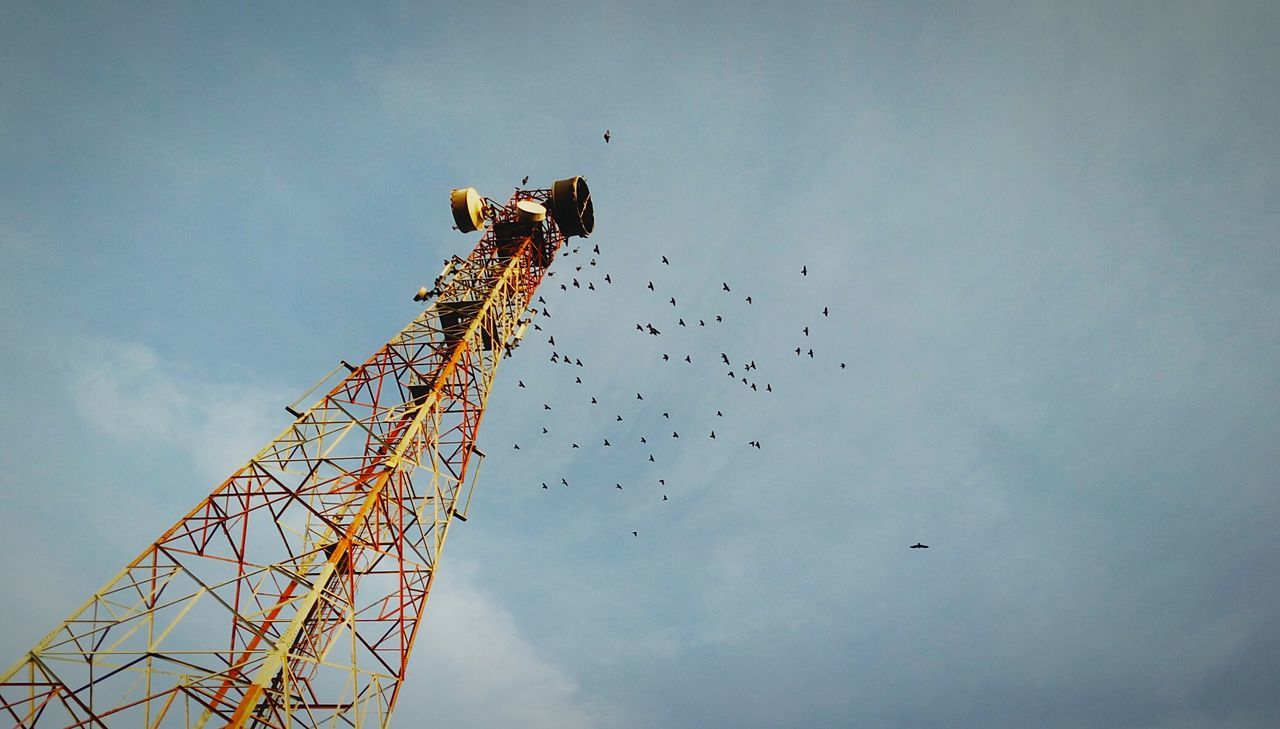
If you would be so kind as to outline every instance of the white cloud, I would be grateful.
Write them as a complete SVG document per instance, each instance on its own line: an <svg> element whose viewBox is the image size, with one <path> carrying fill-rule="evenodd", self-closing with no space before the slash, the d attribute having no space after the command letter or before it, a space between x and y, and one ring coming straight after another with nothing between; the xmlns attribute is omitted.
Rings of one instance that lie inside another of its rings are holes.
<svg viewBox="0 0 1280 729"><path fill-rule="evenodd" d="M596 698L584 695L578 682L546 658L520 632L512 615L469 581L464 565L450 564L445 587L437 582L431 595L402 698L396 712L396 726L439 725L457 727L521 726L527 729L573 729L616 725L616 709Z"/></svg>
<svg viewBox="0 0 1280 729"><path fill-rule="evenodd" d="M102 339L87 344L71 373L72 396L81 416L93 427L123 443L139 443L185 451L200 477L215 480L223 478L260 449L284 424L278 409L288 396L261 385L215 383L189 372L180 365L162 360L154 350L138 344Z"/></svg>

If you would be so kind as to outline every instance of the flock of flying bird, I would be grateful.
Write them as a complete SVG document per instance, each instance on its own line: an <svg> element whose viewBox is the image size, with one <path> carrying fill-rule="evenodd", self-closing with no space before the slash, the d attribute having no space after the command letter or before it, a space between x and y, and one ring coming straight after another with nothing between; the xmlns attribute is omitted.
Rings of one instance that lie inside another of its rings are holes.
<svg viewBox="0 0 1280 729"><path fill-rule="evenodd" d="M659 443L696 438L725 442L727 433L734 430L725 419L724 408L716 409L714 418L706 414L710 424L694 425L678 412L672 421L672 408L661 409L652 396L647 400L642 392L635 392L633 400L629 394L610 397L599 393L587 395L590 407L599 411L603 422L592 442L570 440L567 444L572 450L584 448L638 450L641 458L647 455L647 463L658 464ZM661 352L661 363L701 368L708 362L724 371L730 381L759 395L767 396L775 391L772 382L761 381L755 359L719 352L718 357L683 350ZM643 322L635 322L634 329L646 338L662 338L664 329L675 328L691 333L723 324L724 314L694 313L681 307L676 297L657 293L662 285L648 279L645 289L651 294L666 296L662 314ZM562 258L589 257L588 263L579 263L556 280L556 270L547 270L545 286L570 294L576 290L582 293L597 292L597 280L604 287L613 287L614 281L609 272L599 276L601 251L597 243L587 252L580 246L562 248ZM584 385L582 376L587 370L581 358L567 351L563 342L558 344L555 335L533 322L534 342L545 334L550 363L569 368L575 386ZM650 420L648 433L623 439L615 432L611 440L607 426L624 422L624 411L629 419L638 414L641 421ZM816 360L810 324L800 330L804 342L788 353L805 360ZM722 281L718 291L737 306L753 306L751 294L735 294L728 281ZM533 435L539 441L535 449L546 448L545 440L558 436L544 422ZM552 317L546 299L539 295L534 305L539 320L545 322ZM744 442L747 449L764 450L764 445L756 436ZM639 412L618 406L619 399L644 404L635 406ZM662 254L657 268L671 267L671 260ZM555 412L550 401L540 404L544 413ZM560 475L558 487L570 487L569 479ZM808 267L802 265L797 274L802 277L808 277ZM820 311L824 319L830 316L830 308L824 305ZM655 481L666 492L666 477ZM517 389L528 389L523 380L517 380ZM669 493L660 493L661 502L669 501ZM623 482L614 482L615 490L624 490ZM540 482L541 489L552 490L551 484ZM929 548L925 544L917 543L911 549ZM608 144L611 135L607 129L603 137ZM525 450L516 441L512 450ZM838 362L839 370L845 370L846 363ZM639 537L638 530L632 530L633 537Z"/></svg>

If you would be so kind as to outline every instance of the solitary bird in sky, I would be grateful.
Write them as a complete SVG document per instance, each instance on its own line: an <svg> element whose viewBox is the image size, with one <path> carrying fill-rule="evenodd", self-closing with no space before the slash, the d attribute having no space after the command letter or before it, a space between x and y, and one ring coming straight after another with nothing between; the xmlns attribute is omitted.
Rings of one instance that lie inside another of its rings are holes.
<svg viewBox="0 0 1280 729"><path fill-rule="evenodd" d="M554 335L550 336L548 342L551 346L555 346Z"/></svg>
<svg viewBox="0 0 1280 729"><path fill-rule="evenodd" d="M524 176L521 183L522 185L526 185L528 183L529 177L528 175Z"/></svg>
<svg viewBox="0 0 1280 729"><path fill-rule="evenodd" d="M846 369L846 363L842 362L840 364L840 369Z"/></svg>
<svg viewBox="0 0 1280 729"><path fill-rule="evenodd" d="M664 254L661 258L663 264L670 265L668 259Z"/></svg>
<svg viewBox="0 0 1280 729"><path fill-rule="evenodd" d="M926 549L930 547L921 543L918 542L909 548L916 549Z"/></svg>
<svg viewBox="0 0 1280 729"><path fill-rule="evenodd" d="M807 264L806 266L802 266L802 271L801 271L803 276L807 276Z"/></svg>
<svg viewBox="0 0 1280 729"><path fill-rule="evenodd" d="M717 409L716 414L719 417L723 417L722 411L718 410Z"/></svg>
<svg viewBox="0 0 1280 729"><path fill-rule="evenodd" d="M542 427L542 432L543 434L547 434L549 432L547 428L546 427Z"/></svg>
<svg viewBox="0 0 1280 729"><path fill-rule="evenodd" d="M576 377L576 384L582 384L581 378L580 377Z"/></svg>
<svg viewBox="0 0 1280 729"><path fill-rule="evenodd" d="M522 380L518 380L518 387L522 388L526 388L526 387Z"/></svg>
<svg viewBox="0 0 1280 729"><path fill-rule="evenodd" d="M731 364L726 354L723 353L721 354L723 362L727 365Z"/></svg>
<svg viewBox="0 0 1280 729"><path fill-rule="evenodd" d="M713 429L710 433L710 437L711 439L715 439L716 437L714 430Z"/></svg>
<svg viewBox="0 0 1280 729"><path fill-rule="evenodd" d="M751 304L752 304L752 297L748 295L745 299L746 303Z"/></svg>
<svg viewBox="0 0 1280 729"><path fill-rule="evenodd" d="M803 332L806 337L809 336L810 332L809 327L805 326L807 327L804 327Z"/></svg>
<svg viewBox="0 0 1280 729"><path fill-rule="evenodd" d="M636 399L639 400L643 400L643 398L641 394L637 392L636 395Z"/></svg>
<svg viewBox="0 0 1280 729"><path fill-rule="evenodd" d="M633 531L633 537L638 537L638 533L637 531Z"/></svg>
<svg viewBox="0 0 1280 729"><path fill-rule="evenodd" d="M547 411L551 410L550 406L549 405L544 403L544 410L548 410Z"/></svg>
<svg viewBox="0 0 1280 729"><path fill-rule="evenodd" d="M663 412L663 417L667 419L670 419L669 412Z"/></svg>
<svg viewBox="0 0 1280 729"><path fill-rule="evenodd" d="M593 252L598 255L600 252L599 245L597 244L593 246Z"/></svg>
<svg viewBox="0 0 1280 729"><path fill-rule="evenodd" d="M673 438L679 439L678 432L673 431Z"/></svg>
<svg viewBox="0 0 1280 729"><path fill-rule="evenodd" d="M611 134L610 132L607 128L604 134L603 133L603 138L606 143L610 143L609 142L611 138Z"/></svg>
<svg viewBox="0 0 1280 729"><path fill-rule="evenodd" d="M722 287L725 292L729 292L731 290L730 289L726 282L722 282Z"/></svg>
<svg viewBox="0 0 1280 729"><path fill-rule="evenodd" d="M573 443L571 444L572 448L577 449L581 447L578 444L574 443Z"/></svg>
<svg viewBox="0 0 1280 729"><path fill-rule="evenodd" d="M564 478L562 478L562 483L564 486L568 486L567 480Z"/></svg>
<svg viewBox="0 0 1280 729"><path fill-rule="evenodd" d="M606 274L604 278L605 278L606 283L612 284L611 278L609 274Z"/></svg>
<svg viewBox="0 0 1280 729"><path fill-rule="evenodd" d="M514 448L515 450L519 450L520 448L517 442L515 445L514 443Z"/></svg>
<svg viewBox="0 0 1280 729"><path fill-rule="evenodd" d="M597 401L597 399L593 396L591 399L591 404L598 404Z"/></svg>
<svg viewBox="0 0 1280 729"><path fill-rule="evenodd" d="M706 326L705 321L700 319L699 321L699 325L703 327L705 327Z"/></svg>
<svg viewBox="0 0 1280 729"><path fill-rule="evenodd" d="M685 360L687 363L691 363L691 357L688 355L686 355Z"/></svg>
<svg viewBox="0 0 1280 729"><path fill-rule="evenodd" d="M664 353L662 356L663 361L669 361L669 355Z"/></svg>
<svg viewBox="0 0 1280 729"><path fill-rule="evenodd" d="M616 421L618 422L622 422L623 419L622 418L620 414L616 415Z"/></svg>
<svg viewBox="0 0 1280 729"><path fill-rule="evenodd" d="M656 462L654 457L651 453L649 456L649 461L652 462Z"/></svg>
<svg viewBox="0 0 1280 729"><path fill-rule="evenodd" d="M829 308L824 306L823 312L822 312L824 316L825 317L829 316Z"/></svg>
<svg viewBox="0 0 1280 729"><path fill-rule="evenodd" d="M682 318L681 317L678 321L679 326L685 327L686 325Z"/></svg>
<svg viewBox="0 0 1280 729"><path fill-rule="evenodd" d="M670 300L670 302L672 306L676 306L676 301L673 296Z"/></svg>
<svg viewBox="0 0 1280 729"><path fill-rule="evenodd" d="M647 444L647 441L645 437L641 435L640 440L641 444Z"/></svg>
<svg viewBox="0 0 1280 729"><path fill-rule="evenodd" d="M648 289L652 291L655 290L652 281L648 281Z"/></svg>
<svg viewBox="0 0 1280 729"><path fill-rule="evenodd" d="M813 350L811 349L809 349L807 353L810 358L812 359L814 356Z"/></svg>
<svg viewBox="0 0 1280 729"><path fill-rule="evenodd" d="M607 438L606 437L603 441L603 446L606 447L611 447L611 444Z"/></svg>
<svg viewBox="0 0 1280 729"><path fill-rule="evenodd" d="M723 320L721 315L716 315L715 319L717 323L721 323Z"/></svg>
<svg viewBox="0 0 1280 729"><path fill-rule="evenodd" d="M662 499L663 501L667 501L668 499L667 495L664 494Z"/></svg>

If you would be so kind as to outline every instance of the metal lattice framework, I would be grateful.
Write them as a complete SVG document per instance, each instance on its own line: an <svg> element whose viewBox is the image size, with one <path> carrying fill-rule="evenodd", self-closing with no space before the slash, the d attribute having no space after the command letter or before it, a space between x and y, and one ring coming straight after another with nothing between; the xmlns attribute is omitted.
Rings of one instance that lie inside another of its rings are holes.
<svg viewBox="0 0 1280 729"><path fill-rule="evenodd" d="M480 460L475 440L499 361L519 341L533 294L573 225L557 227L552 216L536 222L517 209L518 201L552 202L552 190L518 191L504 207L485 201L493 224L466 260L454 257L442 272L426 310L360 366L341 365L311 392L342 378L305 411L290 409L296 420L177 522L0 677L0 715L19 726L204 727L385 726L395 706L451 520L465 517Z"/></svg>

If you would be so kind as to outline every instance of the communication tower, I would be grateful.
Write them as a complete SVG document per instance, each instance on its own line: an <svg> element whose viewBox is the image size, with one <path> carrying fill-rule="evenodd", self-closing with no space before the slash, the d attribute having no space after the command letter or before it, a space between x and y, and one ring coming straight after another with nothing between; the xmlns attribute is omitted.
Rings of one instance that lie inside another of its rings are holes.
<svg viewBox="0 0 1280 729"><path fill-rule="evenodd" d="M475 440L499 362L515 346L537 310L530 308L534 293L567 237L590 235L595 224L586 180L573 176L545 189L519 190L502 206L466 187L450 194L454 221L462 233L487 229L468 257L449 260L431 288L420 289L414 300L429 302L422 313L360 366L343 362L287 409L295 419L283 432L226 479L0 676L0 720L22 727L381 727L390 723L450 523L466 519L482 455ZM298 405L322 392L311 406Z"/></svg>

